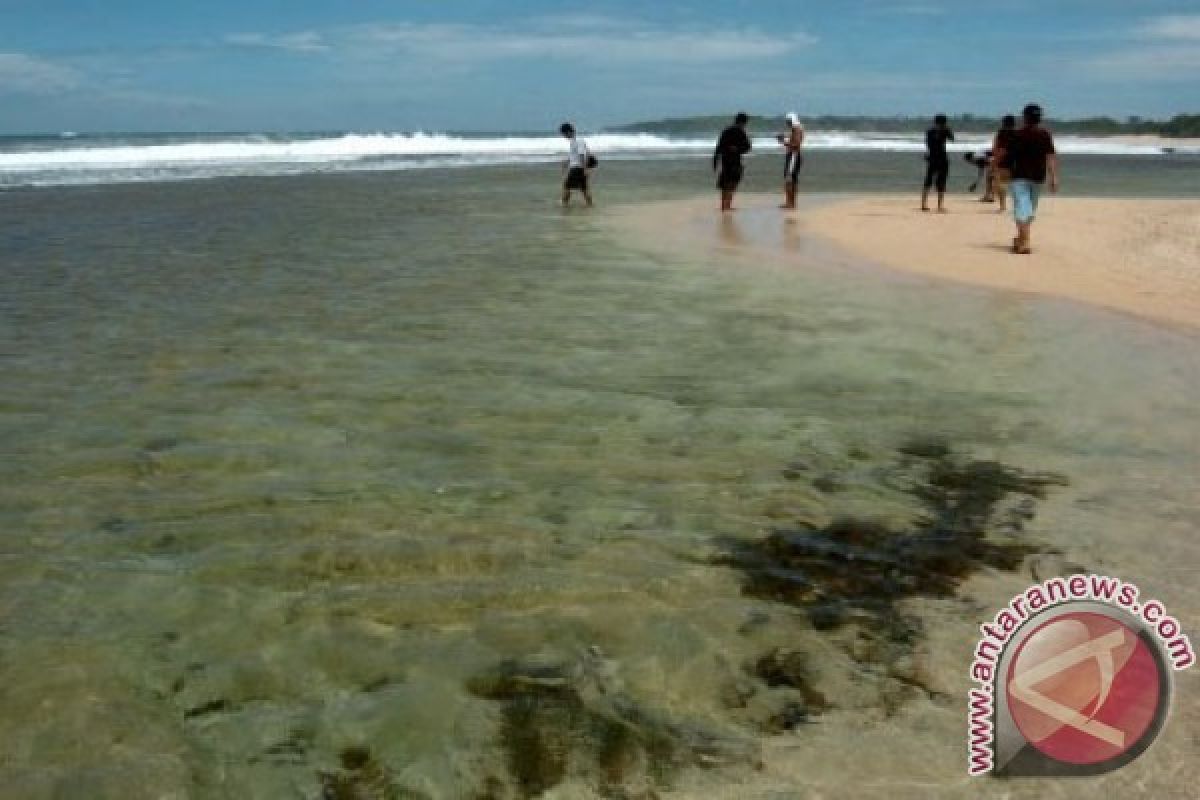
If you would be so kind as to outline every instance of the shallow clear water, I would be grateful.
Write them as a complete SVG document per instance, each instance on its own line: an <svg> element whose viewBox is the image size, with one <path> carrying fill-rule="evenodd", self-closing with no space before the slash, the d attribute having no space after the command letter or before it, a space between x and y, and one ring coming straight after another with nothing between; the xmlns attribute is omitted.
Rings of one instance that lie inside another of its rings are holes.
<svg viewBox="0 0 1200 800"><path fill-rule="evenodd" d="M741 576L721 560L722 541L755 539L772 528L860 514L908 525L921 511L895 484L899 445L915 436L940 435L963 454L1066 475L1071 484L1045 500L1031 534L1064 550L1069 560L1138 581L1184 621L1200 620L1196 548L1200 370L1196 336L1063 304L890 276L804 240L792 242L812 269L782 269L674 230L656 242L625 235L620 213L557 210L552 170L505 169L262 179L12 193L0 196L0 364L0 767L9 797L317 797L346 766L346 748L368 748L376 785L428 797L520 797L509 702L477 682L507 659L592 670L607 713L715 754L662 775L634 764L613 771L572 715L562 746L579 750L552 791L582 797L606 781L686 796L860 796L869 789L972 795L962 776L962 701L972 629L1029 577L985 570L956 596L915 603L928 695L903 693L789 608L743 594ZM804 648L830 708L813 723L781 735L763 733L774 695L756 684L751 665L777 647ZM1173 725L1153 750L1109 785L1167 790L1195 779L1198 683L1183 675ZM606 166L598 192L607 204L686 195L694 162ZM1030 796L1093 791L1093 783L1029 787ZM824 483L788 472L798 461Z"/></svg>

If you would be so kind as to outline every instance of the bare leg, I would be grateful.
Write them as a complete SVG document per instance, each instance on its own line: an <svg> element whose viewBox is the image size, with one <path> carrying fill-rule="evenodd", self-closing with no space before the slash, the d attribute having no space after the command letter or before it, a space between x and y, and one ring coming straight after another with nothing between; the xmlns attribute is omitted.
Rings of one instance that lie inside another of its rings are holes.
<svg viewBox="0 0 1200 800"><path fill-rule="evenodd" d="M587 206L590 207L593 205L593 201L592 196L589 189L584 189L583 192Z"/></svg>
<svg viewBox="0 0 1200 800"><path fill-rule="evenodd" d="M945 212L944 204L944 200L945 194L943 190L939 190L937 194L937 208L938 212Z"/></svg>
<svg viewBox="0 0 1200 800"><path fill-rule="evenodd" d="M1013 245L1013 252L1020 254L1027 254L1031 252L1031 235L1032 219L1028 222L1017 222L1017 227L1018 235Z"/></svg>
<svg viewBox="0 0 1200 800"><path fill-rule="evenodd" d="M784 191L785 193L785 202L782 207L785 209L795 209L796 205L796 185L789 181L785 183Z"/></svg>
<svg viewBox="0 0 1200 800"><path fill-rule="evenodd" d="M929 211L928 202L929 189L925 188L922 192L921 199L921 211Z"/></svg>

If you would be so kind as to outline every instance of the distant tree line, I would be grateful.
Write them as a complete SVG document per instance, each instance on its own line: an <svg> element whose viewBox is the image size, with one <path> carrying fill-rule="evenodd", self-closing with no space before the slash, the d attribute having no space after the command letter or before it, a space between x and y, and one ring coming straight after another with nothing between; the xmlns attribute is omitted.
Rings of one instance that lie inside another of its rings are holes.
<svg viewBox="0 0 1200 800"><path fill-rule="evenodd" d="M1168 120L1157 120L1131 116L1122 121L1109 116L1101 116L1073 119L1049 119L1046 124L1056 132L1069 134L1112 135L1154 135L1173 138L1200 137L1200 114L1179 114ZM855 116L819 115L803 117L806 127L818 130L838 130L851 132L920 133L930 125L929 117L901 116ZM731 115L710 115L658 120L620 126L609 129L618 132L643 132L667 135L714 134L730 123ZM950 116L950 128L966 133L984 133L997 130L1001 118L969 114ZM785 125L782 117L754 116L748 128L754 134L765 134L777 131Z"/></svg>

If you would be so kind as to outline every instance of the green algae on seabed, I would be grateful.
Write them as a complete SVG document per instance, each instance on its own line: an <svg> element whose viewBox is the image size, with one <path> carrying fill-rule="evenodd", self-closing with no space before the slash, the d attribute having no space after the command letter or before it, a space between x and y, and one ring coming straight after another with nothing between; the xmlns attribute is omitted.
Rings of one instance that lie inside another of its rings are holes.
<svg viewBox="0 0 1200 800"><path fill-rule="evenodd" d="M910 596L947 597L972 573L985 567L1014 571L1031 555L1057 552L1025 536L1024 529L1049 487L1066 485L1065 476L1046 472L1032 472L996 462L961 458L939 440L915 440L899 447L900 458L889 470L886 481L918 499L923 512L909 530L896 529L873 519L843 516L821 527L809 525L776 529L764 538L752 541L726 539L718 562L742 571L746 595L803 609L813 629L833 642L876 688L878 705L891 714L915 688L935 697L912 653L922 630L920 620L904 614L898 604ZM768 690L787 689L782 701L754 721L766 734L790 730L839 703L821 684L821 676L810 667L811 658L803 650L775 647L744 669ZM759 689L753 687L736 698L730 708L746 708ZM796 481L806 470L798 461L785 468L785 477Z"/></svg>
<svg viewBox="0 0 1200 800"><path fill-rule="evenodd" d="M947 596L972 572L985 567L1013 570L1028 556L1048 549L1021 536L1026 522L1035 515L1035 501L1044 497L1047 487L1066 485L1066 479L1058 474L1030 472L993 461L961 461L947 450L910 446L900 448L905 458L897 469L920 477L908 491L922 503L924 516L912 530L894 530L875 520L843 516L823 527L778 528L765 538L752 542L725 540L726 555L720 561L746 573L746 594L805 608L814 627L827 630L838 627L851 612L863 612L886 624L895 618L897 601L912 595ZM1010 495L1021 495L1019 502L1008 502Z"/></svg>
<svg viewBox="0 0 1200 800"><path fill-rule="evenodd" d="M355 746L344 749L340 755L341 769L335 772L323 772L319 774L322 788L321 800L427 800L427 795L398 787L388 769L377 761L368 748Z"/></svg>
<svg viewBox="0 0 1200 800"><path fill-rule="evenodd" d="M602 790L607 798L656 798L658 789L668 786L674 774L687 766L714 767L738 763L757 763L760 757L756 743L733 739L644 708L621 691L612 666L594 648L576 662L536 659L503 662L469 682L473 694L501 704L500 744L505 753L511 786L521 798L534 798L575 776ZM504 797L497 779L488 795Z"/></svg>

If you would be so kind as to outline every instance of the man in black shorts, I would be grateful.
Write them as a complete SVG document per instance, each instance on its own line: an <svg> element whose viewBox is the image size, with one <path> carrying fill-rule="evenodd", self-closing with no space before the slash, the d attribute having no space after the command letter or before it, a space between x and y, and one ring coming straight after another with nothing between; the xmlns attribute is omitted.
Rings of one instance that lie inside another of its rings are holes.
<svg viewBox="0 0 1200 800"><path fill-rule="evenodd" d="M786 158L784 172L784 192L785 200L781 208L791 210L796 208L796 195L799 175L803 161L802 149L804 136L804 129L797 114L793 112L786 115L788 130L784 133L777 135L776 139L785 149Z"/></svg>
<svg viewBox="0 0 1200 800"><path fill-rule="evenodd" d="M569 205L572 190L582 191L587 206L592 206L593 202L589 187L588 172L591 162L591 152L584 140L576 135L576 131L571 123L563 123L560 127L560 134L569 141L568 157L563 163L564 177L562 187L561 204L565 207Z"/></svg>
<svg viewBox="0 0 1200 800"><path fill-rule="evenodd" d="M715 148L712 161L713 169L718 171L717 187L721 192L721 212L732 211L733 198L743 174L742 156L751 150L751 142L745 131L749 118L747 114L739 112L736 116L734 122L721 133Z"/></svg>
<svg viewBox="0 0 1200 800"><path fill-rule="evenodd" d="M944 201L949 169L949 162L947 152L947 142L954 140L954 135L947 125L947 117L943 114L938 114L934 119L934 126L926 131L927 167L921 201L921 211L929 211L928 196L930 189L936 185L938 196L938 212L945 212Z"/></svg>

